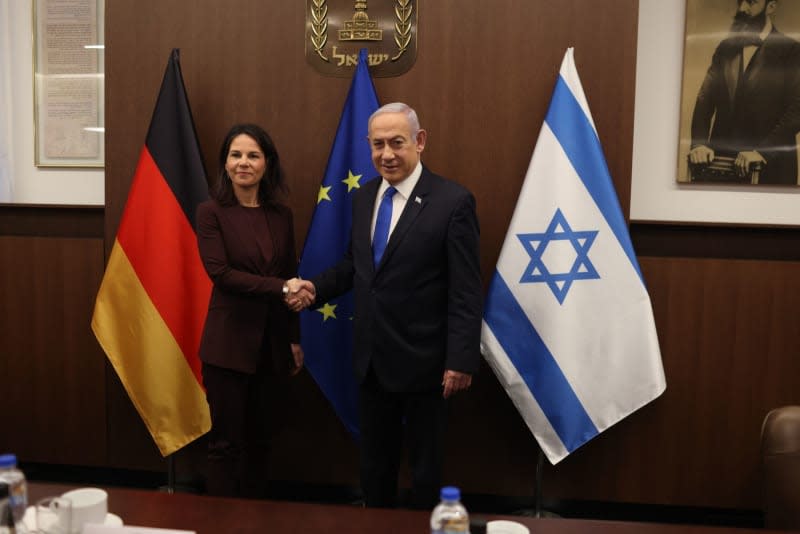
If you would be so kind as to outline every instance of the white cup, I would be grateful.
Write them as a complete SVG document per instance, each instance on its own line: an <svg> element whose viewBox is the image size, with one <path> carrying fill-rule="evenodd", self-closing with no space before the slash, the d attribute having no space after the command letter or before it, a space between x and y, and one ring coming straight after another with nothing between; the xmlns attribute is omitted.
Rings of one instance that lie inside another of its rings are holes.
<svg viewBox="0 0 800 534"><path fill-rule="evenodd" d="M36 533L45 534L68 534L68 528L71 522L71 504L70 500L62 497L47 497L38 501L35 506Z"/></svg>
<svg viewBox="0 0 800 534"><path fill-rule="evenodd" d="M500 520L487 521L487 534L529 534L529 529L522 524L514 521Z"/></svg>
<svg viewBox="0 0 800 534"><path fill-rule="evenodd" d="M86 523L104 523L107 513L107 506L108 496L106 491L98 488L81 488L66 492L61 496L70 500L72 504L71 509L71 522L69 531L73 534L79 534Z"/></svg>

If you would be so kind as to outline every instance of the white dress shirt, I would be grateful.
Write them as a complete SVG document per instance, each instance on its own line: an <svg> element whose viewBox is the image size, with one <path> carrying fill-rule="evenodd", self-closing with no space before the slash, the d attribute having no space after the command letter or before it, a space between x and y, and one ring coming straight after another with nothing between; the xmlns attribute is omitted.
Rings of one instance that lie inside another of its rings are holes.
<svg viewBox="0 0 800 534"><path fill-rule="evenodd" d="M407 178L394 186L397 191L392 198L392 214L389 231L390 237L408 200L421 175L422 169L422 165L419 161L417 166ZM382 178L382 182L379 187L372 216L371 235L374 239L374 233L378 210L385 191L392 185Z"/></svg>

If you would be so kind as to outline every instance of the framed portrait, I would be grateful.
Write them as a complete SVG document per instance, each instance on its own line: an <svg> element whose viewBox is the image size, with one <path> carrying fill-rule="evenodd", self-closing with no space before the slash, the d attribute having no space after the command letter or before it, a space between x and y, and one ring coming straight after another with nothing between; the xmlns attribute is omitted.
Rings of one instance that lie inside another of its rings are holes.
<svg viewBox="0 0 800 534"><path fill-rule="evenodd" d="M798 137L800 130L800 2L792 0L686 0L677 172L677 183L729 186L733 184L797 186L799 162Z"/></svg>
<svg viewBox="0 0 800 534"><path fill-rule="evenodd" d="M35 165L41 167L102 167L104 163L104 68L103 39L104 0L33 0L34 59L34 121Z"/></svg>

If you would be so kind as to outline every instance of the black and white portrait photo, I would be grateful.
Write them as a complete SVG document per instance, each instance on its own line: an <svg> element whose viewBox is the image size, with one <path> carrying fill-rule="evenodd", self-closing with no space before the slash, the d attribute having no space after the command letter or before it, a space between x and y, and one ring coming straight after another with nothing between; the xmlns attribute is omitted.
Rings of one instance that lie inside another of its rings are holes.
<svg viewBox="0 0 800 534"><path fill-rule="evenodd" d="M678 183L731 184L798 185L798 133L800 129L800 0L687 0L679 147Z"/></svg>

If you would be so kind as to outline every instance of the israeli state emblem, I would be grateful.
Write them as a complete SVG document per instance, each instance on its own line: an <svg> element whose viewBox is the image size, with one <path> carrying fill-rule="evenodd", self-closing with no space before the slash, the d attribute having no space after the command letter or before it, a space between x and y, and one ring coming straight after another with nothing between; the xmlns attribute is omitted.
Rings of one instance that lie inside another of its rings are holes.
<svg viewBox="0 0 800 534"><path fill-rule="evenodd" d="M367 48L370 73L375 77L388 77L400 75L408 71L415 62L417 49L417 0L306 0L306 27L305 52L306 60L319 72L327 76L350 77L357 64L359 49Z"/></svg>

